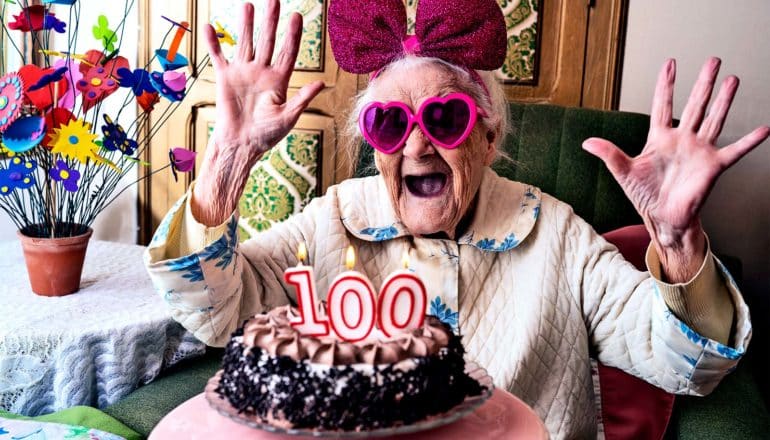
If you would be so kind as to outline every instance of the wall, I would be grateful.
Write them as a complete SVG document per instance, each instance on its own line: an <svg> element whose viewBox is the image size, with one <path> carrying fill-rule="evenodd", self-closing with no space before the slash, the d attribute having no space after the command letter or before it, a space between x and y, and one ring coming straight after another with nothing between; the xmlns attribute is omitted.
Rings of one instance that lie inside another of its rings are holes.
<svg viewBox="0 0 770 440"><path fill-rule="evenodd" d="M101 214L93 226L95 239L131 243L136 243L137 225L136 205L137 195L136 184L132 186ZM91 29L96 23L100 14L106 15L113 30L121 20L123 15L123 1L113 2L109 7L104 3L97 0L81 0L80 32L76 52L83 53L90 48L102 48L92 36ZM125 32L121 46L121 55L127 58L132 67L136 65L139 35L138 26L138 2L133 1L134 5L126 21ZM0 240L10 240L16 238L16 228L4 212L0 211ZM122 89L114 95L106 99L103 109L107 114L114 115L119 107L116 101L121 101L125 94L126 89ZM124 111L119 122L126 128L137 116L133 107ZM54 10L58 18L69 22L69 6L57 5ZM125 186L131 184L137 177L137 172L133 169L118 186L118 191ZM56 47L64 51L67 43L56 41ZM8 10L13 14L17 14L19 10L15 5ZM15 54L11 53L9 58L19 58ZM132 0L125 0L129 5Z"/></svg>
<svg viewBox="0 0 770 440"><path fill-rule="evenodd" d="M702 64L708 56L715 55L723 60L718 82L730 73L740 77L741 85L719 142L720 146L733 142L759 125L770 123L770 88L767 81L770 70L770 56L768 30L770 26L770 3L766 0L747 0L727 3L716 0L684 0L673 2L665 0L631 1L629 15L620 104L621 110L649 113L657 72L666 58L673 57L678 61L674 116L680 115ZM703 213L704 225L711 238L713 249L742 258L746 290L755 295L770 295L770 151L770 142L766 141L722 176L708 200Z"/></svg>

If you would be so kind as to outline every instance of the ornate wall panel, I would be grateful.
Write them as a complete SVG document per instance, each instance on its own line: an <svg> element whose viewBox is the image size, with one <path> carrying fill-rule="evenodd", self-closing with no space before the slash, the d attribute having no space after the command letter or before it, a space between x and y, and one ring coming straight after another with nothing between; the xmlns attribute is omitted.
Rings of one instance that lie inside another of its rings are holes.
<svg viewBox="0 0 770 440"><path fill-rule="evenodd" d="M309 114L301 116L294 130L275 147L271 150L254 166L239 204L240 218L239 223L240 237L242 241L257 233L268 229L273 225L287 219L292 215L301 212L310 200L320 194L321 183L324 177L330 170L325 171L318 165L324 153L324 140L334 139L334 127L332 118ZM214 106L207 106L197 109L195 118L196 150L202 153L207 145L214 128Z"/></svg>
<svg viewBox="0 0 770 440"><path fill-rule="evenodd" d="M533 84L537 82L538 64L539 28L541 22L538 15L538 6L539 0L497 0L505 17L508 39L508 53L504 66L496 72L497 78L505 83L528 84ZM408 33L414 33L414 21L418 0L405 0L408 19Z"/></svg>

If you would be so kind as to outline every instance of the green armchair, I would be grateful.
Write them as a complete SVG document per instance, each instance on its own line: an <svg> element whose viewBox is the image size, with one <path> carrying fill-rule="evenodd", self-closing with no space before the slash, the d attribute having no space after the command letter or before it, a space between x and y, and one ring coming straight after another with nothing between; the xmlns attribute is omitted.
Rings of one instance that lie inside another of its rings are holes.
<svg viewBox="0 0 770 440"><path fill-rule="evenodd" d="M493 167L497 173L508 178L537 185L544 191L572 205L575 211L602 233L641 222L633 207L602 163L582 150L581 143L586 137L597 136L611 140L631 155L636 155L644 146L650 121L646 115L544 105L511 103L510 107L513 132L504 145L504 151L513 161L500 161ZM770 418L755 381L747 367L745 359L734 373L727 377L712 395L705 398L677 397L666 438L692 439L766 438L770 430ZM211 349L205 357L178 366L104 411L146 436L164 415L189 398L202 391L208 378L219 368L220 350ZM362 176L371 172L372 149L363 149L356 176ZM727 265L739 280L740 265L729 258Z"/></svg>

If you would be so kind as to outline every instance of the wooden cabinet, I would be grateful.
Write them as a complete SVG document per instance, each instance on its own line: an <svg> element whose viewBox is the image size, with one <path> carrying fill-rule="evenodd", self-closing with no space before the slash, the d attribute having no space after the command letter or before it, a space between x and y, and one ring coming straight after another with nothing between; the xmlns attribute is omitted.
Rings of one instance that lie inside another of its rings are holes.
<svg viewBox="0 0 770 440"><path fill-rule="evenodd" d="M508 99L607 109L616 108L620 57L627 0L497 0L506 15L509 38L509 59L497 76L504 82ZM291 179L274 174L279 167L292 175L303 175L315 194L321 194L331 185L349 177L352 170L344 155L337 152L351 100L366 83L366 76L355 76L342 71L334 60L326 31L327 0L282 0L284 14L299 9L305 18L305 34L297 69L291 80L290 94L309 81L322 80L326 87L312 103L299 123L294 137L288 141L305 142L315 150L315 166L292 163L285 150L282 157L270 158L271 162L286 160L289 165L275 164L267 171L283 184L288 184ZM169 24L161 16L189 22L194 32L184 40L181 50L191 61L186 73L197 78L187 97L155 136L143 159L155 165L167 161L169 148L180 146L196 150L202 159L211 128L215 122L213 69L204 62L206 47L199 30L205 22L215 22L230 33L237 33L237 13L242 0L192 0L168 2L159 0L140 0L141 39L140 64L150 61L156 49L163 46ZM140 241L146 243L167 211L184 193L196 173L182 174L176 182L171 173L165 171L148 177L140 183ZM301 183L302 190L289 188L293 200L302 199L306 184ZM275 206L276 219L290 206ZM405 0L408 10L413 12L417 0ZM157 111L151 116L156 120L165 116ZM258 13L264 2L255 0ZM259 200L260 206L271 201Z"/></svg>

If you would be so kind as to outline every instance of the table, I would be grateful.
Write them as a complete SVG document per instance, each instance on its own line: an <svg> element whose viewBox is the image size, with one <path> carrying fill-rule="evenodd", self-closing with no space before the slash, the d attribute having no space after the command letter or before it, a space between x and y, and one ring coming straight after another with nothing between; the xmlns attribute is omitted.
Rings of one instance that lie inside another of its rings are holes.
<svg viewBox="0 0 770 440"><path fill-rule="evenodd" d="M89 245L79 292L63 297L45 297L34 294L30 289L21 247L18 241L0 242L0 374L0 408L19 414L33 416L47 413L77 405L86 405L102 408L116 402L138 387L151 381L165 368L183 359L203 354L206 346L172 319L162 297L155 292L143 262L144 247L92 240Z"/></svg>
<svg viewBox="0 0 770 440"><path fill-rule="evenodd" d="M406 434L385 438L393 440L456 440L479 439L491 440L498 439L548 439L548 434L543 424L531 408L510 393L496 388L491 398L473 413L452 424L431 430L412 434ZM221 415L210 407L202 393L185 402L163 418L151 433L148 440L176 439L227 440L231 439L254 440L297 440L298 437L273 434L245 426Z"/></svg>

